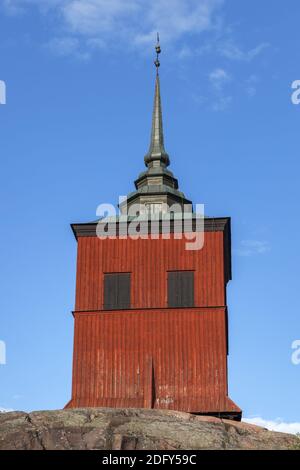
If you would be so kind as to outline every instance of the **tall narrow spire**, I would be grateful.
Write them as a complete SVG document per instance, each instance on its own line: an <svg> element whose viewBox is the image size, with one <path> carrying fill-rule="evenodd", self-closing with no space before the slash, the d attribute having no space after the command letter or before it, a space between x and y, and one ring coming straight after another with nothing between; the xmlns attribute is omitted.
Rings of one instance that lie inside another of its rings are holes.
<svg viewBox="0 0 300 470"><path fill-rule="evenodd" d="M165 150L164 145L163 125L162 118L162 112L160 90L160 83L158 70L160 65L159 56L161 50L159 40L159 35L157 35L157 43L155 48L156 52L156 59L154 63L156 67L156 71L155 90L153 111L152 120L152 125L151 138L150 143L149 150L145 157L145 163L147 167L156 166L168 166L170 162L169 157ZM158 162L155 164L152 162Z"/></svg>
<svg viewBox="0 0 300 470"><path fill-rule="evenodd" d="M149 150L144 158L147 169L142 172L134 182L136 190L128 194L126 202L120 203L120 209L123 214L129 214L129 210L132 206L139 205L139 214L151 212L168 212L168 208L176 204L182 207L188 205L192 209L192 202L185 197L184 193L179 190L178 186L178 182L171 171L166 167L170 164L169 157L164 148L164 142L162 116L159 75L158 70L160 66L159 55L161 51L159 40L159 36L157 36L156 53L156 60L153 62L156 68L155 91L153 112L151 137Z"/></svg>

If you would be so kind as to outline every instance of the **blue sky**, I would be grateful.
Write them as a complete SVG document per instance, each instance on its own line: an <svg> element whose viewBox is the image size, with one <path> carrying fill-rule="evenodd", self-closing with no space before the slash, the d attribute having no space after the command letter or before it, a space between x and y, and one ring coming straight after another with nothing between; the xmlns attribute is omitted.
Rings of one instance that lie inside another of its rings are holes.
<svg viewBox="0 0 300 470"><path fill-rule="evenodd" d="M95 220L96 206L103 202L117 203L119 196L133 190L133 181L143 168L143 157L148 148L154 85L153 48L156 30L160 30L162 50L160 71L166 147L171 159L171 168L179 179L180 187L195 203L204 203L207 216L232 216L233 279L228 288L230 323L230 354L229 358L230 396L243 408L245 418L300 423L299 391L300 367L292 364L292 342L300 338L300 307L298 298L300 270L299 228L299 202L300 198L298 140L300 120L300 107L291 103L292 81L300 79L298 23L300 8L298 1L218 0L153 0L149 2L138 0L0 0L0 80L6 81L6 105L0 105L1 198L0 339L7 344L7 365L0 365L0 407L25 410L60 408L70 399L73 326L71 311L74 305L76 246L69 223Z"/></svg>

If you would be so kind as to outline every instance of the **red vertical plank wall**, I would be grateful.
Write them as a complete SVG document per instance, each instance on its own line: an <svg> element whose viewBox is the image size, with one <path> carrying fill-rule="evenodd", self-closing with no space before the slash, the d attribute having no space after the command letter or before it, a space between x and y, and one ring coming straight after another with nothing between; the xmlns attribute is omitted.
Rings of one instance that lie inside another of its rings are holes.
<svg viewBox="0 0 300 470"><path fill-rule="evenodd" d="M192 412L209 412L234 411L226 395L226 351L225 318L223 309L204 309L199 312L195 309L176 309L164 311L156 310L131 311L103 313L75 314L76 329L81 331L81 337L76 346L77 350L73 388L73 406L145 407L174 409ZM149 398L154 395L153 404ZM151 379L153 373L155 384Z"/></svg>
<svg viewBox="0 0 300 470"><path fill-rule="evenodd" d="M117 239L109 239L101 240L96 237L79 237L78 242L77 286L76 291L76 311L103 310L103 273L118 272L131 272L131 308L167 308L167 272L174 270L193 270L195 274L195 306L203 307L208 306L223 306L225 285L223 259L223 232L207 232L205 236L205 244L203 250L189 251L185 249L186 240L177 240L173 238L169 240Z"/></svg>
<svg viewBox="0 0 300 470"><path fill-rule="evenodd" d="M203 249L196 251L187 251L185 239L155 239L99 239L95 236L78 237L78 252L77 265L72 399L66 407L98 406L121 407L139 407L173 409L190 412L205 413L240 412L239 408L227 396L227 340L225 296L226 282L224 274L224 233L219 231L205 233L205 243ZM103 274L114 272L131 272L131 310L103 311ZM167 305L167 272L178 270L194 270L195 288L195 308L169 309Z"/></svg>

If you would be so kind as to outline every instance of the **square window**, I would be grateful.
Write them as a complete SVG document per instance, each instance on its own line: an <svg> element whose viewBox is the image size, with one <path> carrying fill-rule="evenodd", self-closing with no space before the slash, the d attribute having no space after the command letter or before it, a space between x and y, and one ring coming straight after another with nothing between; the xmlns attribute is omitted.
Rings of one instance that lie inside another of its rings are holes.
<svg viewBox="0 0 300 470"><path fill-rule="evenodd" d="M130 309L130 273L110 273L108 274L104 274L104 309L107 310Z"/></svg>
<svg viewBox="0 0 300 470"><path fill-rule="evenodd" d="M175 271L173 272L168 272L168 307L194 307L194 271Z"/></svg>

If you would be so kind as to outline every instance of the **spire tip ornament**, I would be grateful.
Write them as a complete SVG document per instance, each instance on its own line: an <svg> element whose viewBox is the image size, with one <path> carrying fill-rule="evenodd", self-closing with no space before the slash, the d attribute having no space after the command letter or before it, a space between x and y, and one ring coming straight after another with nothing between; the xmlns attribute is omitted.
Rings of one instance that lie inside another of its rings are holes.
<svg viewBox="0 0 300 470"><path fill-rule="evenodd" d="M157 42L155 47L156 53L156 59L154 63L156 67L155 93L152 120L152 127L150 145L149 150L144 159L145 163L147 167L152 166L160 166L164 167L168 166L170 162L169 157L165 150L164 145L161 102L160 91L160 83L158 69L160 65L159 59L159 55L161 52L161 50L159 38L159 34L157 32ZM154 165L153 162L157 162Z"/></svg>
<svg viewBox="0 0 300 470"><path fill-rule="evenodd" d="M156 53L156 61L155 59L154 63L156 67L157 74L158 74L158 70L160 66L159 55L161 53L161 49L159 39L159 33L157 33L157 43L155 47Z"/></svg>
<svg viewBox="0 0 300 470"><path fill-rule="evenodd" d="M147 153L144 157L144 162L148 170L143 171L134 182L136 190L128 195L127 199L119 204L120 209L122 214L127 215L130 213L129 209L136 204L139 204L140 209L139 214L158 213L166 213L173 204L178 204L182 207L186 204L192 212L192 202L185 197L184 193L179 190L178 181L170 170L167 169L170 163L169 155L167 153L164 146L164 140L162 110L160 90L160 77L158 71L160 65L159 58L161 51L159 35L157 32L157 42L155 46L156 56L154 63L156 70L154 99L152 116L151 135L149 149Z"/></svg>

